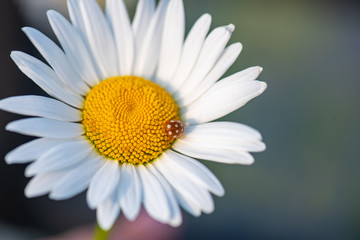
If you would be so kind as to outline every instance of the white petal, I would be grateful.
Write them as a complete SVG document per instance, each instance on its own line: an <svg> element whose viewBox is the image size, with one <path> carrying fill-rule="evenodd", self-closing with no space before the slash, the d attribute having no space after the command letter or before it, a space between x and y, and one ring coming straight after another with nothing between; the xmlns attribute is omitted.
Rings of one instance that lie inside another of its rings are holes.
<svg viewBox="0 0 360 240"><path fill-rule="evenodd" d="M77 30L82 34L83 38L89 47L91 51L93 58L101 73L103 79L104 79L118 75L116 49L115 43L108 23L101 9L95 0L69 0L68 5L70 17Z"/></svg>
<svg viewBox="0 0 360 240"><path fill-rule="evenodd" d="M249 165L254 162L254 158L249 153L242 151L232 151L227 149L217 148L216 149L209 147L208 148L204 147L194 146L190 145L183 141L184 142L180 142L173 144L172 148L181 153L195 158L230 164L240 164Z"/></svg>
<svg viewBox="0 0 360 240"><path fill-rule="evenodd" d="M120 204L121 199L124 198L127 193L128 192L132 181L131 172L129 172L129 168L126 166L129 164L119 164L120 170L120 177L118 185L116 186L117 192L116 190L117 194L115 200Z"/></svg>
<svg viewBox="0 0 360 240"><path fill-rule="evenodd" d="M62 139L39 138L26 143L20 146L19 146L10 152L5 156L5 159L8 164L21 163L26 163L36 159L42 155L44 153L51 148L52 148L63 142L69 140L63 139Z"/></svg>
<svg viewBox="0 0 360 240"><path fill-rule="evenodd" d="M265 151L265 144L258 140L250 139L252 140L242 139L235 139L237 138L230 139L222 138L222 136L216 138L214 134L211 138L206 138L205 135L201 138L188 138L180 139L177 144L184 144L193 146L194 148L203 149L211 148L214 149L220 149L232 151L258 152Z"/></svg>
<svg viewBox="0 0 360 240"><path fill-rule="evenodd" d="M243 81L236 79L226 78L216 83L197 100L181 110L183 119L187 120L184 124L196 124L208 122L224 116L236 110L247 103L248 101L261 94L266 88L266 83L258 81Z"/></svg>
<svg viewBox="0 0 360 240"><path fill-rule="evenodd" d="M182 218L180 209L173 191L171 187L168 183L158 171L155 167L150 164L145 165L149 171L156 177L162 187L164 191L167 196L167 198L170 210L171 211L170 216L169 224L174 227L175 227L179 226L182 222Z"/></svg>
<svg viewBox="0 0 360 240"><path fill-rule="evenodd" d="M224 49L234 29L234 25L227 25L229 26L219 27L213 30L206 39L200 53L195 65L192 71L182 86L178 90L177 96L178 95L177 99L181 99L188 94L191 90L196 89L204 78L206 76L217 61Z"/></svg>
<svg viewBox="0 0 360 240"><path fill-rule="evenodd" d="M0 101L0 109L14 113L31 116L35 116L53 119L63 121L79 121L82 119L81 112L59 101L50 98L39 96L33 96L30 95L26 96L21 96L11 97L4 99Z"/></svg>
<svg viewBox="0 0 360 240"><path fill-rule="evenodd" d="M131 75L134 61L135 47L135 42L128 14L123 0L106 0L106 8L108 17L115 39L117 49L117 53L119 68L119 76L127 75Z"/></svg>
<svg viewBox="0 0 360 240"><path fill-rule="evenodd" d="M155 11L155 0L139 0L137 6L132 26L135 40L136 42L136 47L137 51L139 50L143 43L145 38L145 36L152 18Z"/></svg>
<svg viewBox="0 0 360 240"><path fill-rule="evenodd" d="M223 149L253 152L265 151L265 146L263 142L261 142L261 134L256 130L248 126L242 124L230 122L213 122L211 123L206 123L194 126L189 126L185 128L184 135L176 144L180 144L184 143L188 145L192 145L196 148L219 148Z"/></svg>
<svg viewBox="0 0 360 240"><path fill-rule="evenodd" d="M87 201L90 208L93 209L95 208L104 202L112 195L119 180L120 176L120 169L118 161L112 160L106 160L105 164L99 169L91 181L87 193Z"/></svg>
<svg viewBox="0 0 360 240"><path fill-rule="evenodd" d="M259 76L263 69L261 68L263 67L256 66L254 67L250 67L234 74L221 80L222 82L223 80L230 81L250 81L254 80Z"/></svg>
<svg viewBox="0 0 360 240"><path fill-rule="evenodd" d="M147 79L151 79L155 71L158 61L161 44L164 22L166 11L168 6L169 0L161 0L159 4L147 30L142 44L138 50L136 58L134 71L134 75L143 77Z"/></svg>
<svg viewBox="0 0 360 240"><path fill-rule="evenodd" d="M244 139L261 140L262 138L260 132L253 128L244 124L232 122L210 122L212 123L207 123L191 126L185 127L184 136L185 137L181 139L190 138L204 139L207 138L214 138L215 134L216 136L222 139L233 139L233 140L242 138Z"/></svg>
<svg viewBox="0 0 360 240"><path fill-rule="evenodd" d="M82 124L67 122L60 121L43 118L28 118L11 122L6 126L6 130L26 135L41 137L56 138L73 138L83 135L84 131Z"/></svg>
<svg viewBox="0 0 360 240"><path fill-rule="evenodd" d="M97 216L97 221L99 225L102 229L106 231L110 229L113 225L120 213L120 208L118 204L114 201L114 197L108 198L105 202L98 206L96 214Z"/></svg>
<svg viewBox="0 0 360 240"><path fill-rule="evenodd" d="M189 213L193 215L194 216L199 217L201 214L201 207L196 203L198 202L193 201L193 199L188 197L185 195L183 195L175 189L174 193L180 206Z"/></svg>
<svg viewBox="0 0 360 240"><path fill-rule="evenodd" d="M120 199L120 205L123 210L124 214L128 220L133 221L138 215L140 211L141 204L142 190L142 186L139 178L137 172L132 164L128 164L124 163L121 168L120 181L118 192L118 199Z"/></svg>
<svg viewBox="0 0 360 240"><path fill-rule="evenodd" d="M65 54L56 44L43 34L37 30L29 27L25 27L21 30L23 30L34 45L54 70L66 87L72 90L72 91L81 95L85 95L90 90L88 86L82 81L81 77L77 74L72 66L69 62Z"/></svg>
<svg viewBox="0 0 360 240"><path fill-rule="evenodd" d="M25 189L25 196L29 198L36 197L43 195L48 193L57 182L59 179L64 173L65 172L55 172L51 173L41 174L36 176L30 180Z"/></svg>
<svg viewBox="0 0 360 240"><path fill-rule="evenodd" d="M199 18L193 26L188 35L184 43L180 62L173 78L170 79L168 83L167 89L169 89L169 92L172 93L180 87L188 77L194 66L204 43L206 35L210 27L211 21L211 17L209 14L205 14Z"/></svg>
<svg viewBox="0 0 360 240"><path fill-rule="evenodd" d="M81 11L80 4L78 0L67 0L67 6L69 13L70 18L73 25L80 34L83 39L86 40L86 36L84 33L85 25L84 21L85 21ZM87 41L83 41L87 44L89 43Z"/></svg>
<svg viewBox="0 0 360 240"><path fill-rule="evenodd" d="M265 144L261 140L261 136L258 131L243 124L228 122L215 122L211 123L207 123L194 126L185 127L184 137L183 137L175 142L172 147L177 151L192 157L225 163L252 164L254 160L252 156L246 152L251 151L263 151L265 148Z"/></svg>
<svg viewBox="0 0 360 240"><path fill-rule="evenodd" d="M242 49L242 45L239 43L234 43L225 49L214 66L203 80L199 84L197 88L191 89L189 93L183 96L181 100L181 105L184 106L188 105L195 100L211 87L230 67L235 61L238 57Z"/></svg>
<svg viewBox="0 0 360 240"><path fill-rule="evenodd" d="M184 196L184 198L190 198L192 202L196 203L204 212L209 213L213 211L214 207L213 199L212 198L208 191L198 185L194 184L192 181L187 178L176 169L166 161L167 155L165 151L161 157L154 161L155 166L162 174L171 185L180 194Z"/></svg>
<svg viewBox="0 0 360 240"><path fill-rule="evenodd" d="M99 81L99 77L96 71L96 67L92 60L93 60L82 38L79 33L62 15L55 11L51 10L47 12L48 18L52 28L60 43L65 52L69 62L74 68L81 78L91 86L96 85Z"/></svg>
<svg viewBox="0 0 360 240"><path fill-rule="evenodd" d="M31 164L26 168L25 175L29 177L34 175L49 172L58 171L69 168L77 164L85 158L93 148L89 141L82 139L77 140L65 142L58 145L50 149L40 156L36 161Z"/></svg>
<svg viewBox="0 0 360 240"><path fill-rule="evenodd" d="M143 197L144 206L149 215L160 222L165 223L169 222L170 218L170 210L168 202L166 193L165 193L163 188L153 174L148 171L145 166L141 165L136 167L139 174L140 178L142 182L144 196Z"/></svg>
<svg viewBox="0 0 360 240"><path fill-rule="evenodd" d="M16 64L22 72L36 83L40 87L46 92L50 95L72 106L79 108L81 108L83 104L83 98L79 96L74 95L65 90L64 87L55 72L48 66L42 62L35 58L29 55L22 52L14 51L11 53L11 57Z"/></svg>
<svg viewBox="0 0 360 240"><path fill-rule="evenodd" d="M92 178L95 174L102 166L105 162L96 154L98 153L93 153L86 157L83 162L67 173L61 178L53 188L49 196L51 199L58 200L62 200L70 198L78 194L86 189L89 185Z"/></svg>
<svg viewBox="0 0 360 240"><path fill-rule="evenodd" d="M184 7L182 0L172 0L169 4L166 14L163 33L158 66L156 76L155 78L157 83L163 86L172 78L177 68L181 55L185 29Z"/></svg>
<svg viewBox="0 0 360 240"><path fill-rule="evenodd" d="M207 169L204 165L199 162L195 160L170 150L166 151L167 159L168 163L172 165L180 171L195 183L207 189L215 194L219 196L224 196L224 191L223 187L219 181L212 172Z"/></svg>

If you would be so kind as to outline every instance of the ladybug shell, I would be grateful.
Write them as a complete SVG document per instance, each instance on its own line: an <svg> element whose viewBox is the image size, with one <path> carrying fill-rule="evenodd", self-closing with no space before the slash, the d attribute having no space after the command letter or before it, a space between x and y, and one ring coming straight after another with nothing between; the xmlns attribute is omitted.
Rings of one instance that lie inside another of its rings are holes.
<svg viewBox="0 0 360 240"><path fill-rule="evenodd" d="M182 136L184 132L184 126L182 122L178 120L170 120L165 123L165 130L167 135L172 138L178 138Z"/></svg>

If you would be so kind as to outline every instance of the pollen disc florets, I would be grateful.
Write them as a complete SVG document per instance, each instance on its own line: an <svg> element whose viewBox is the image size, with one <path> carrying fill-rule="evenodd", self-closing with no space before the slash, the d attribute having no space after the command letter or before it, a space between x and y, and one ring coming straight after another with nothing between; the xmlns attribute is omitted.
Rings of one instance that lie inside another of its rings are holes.
<svg viewBox="0 0 360 240"><path fill-rule="evenodd" d="M171 119L179 119L179 115L178 106L170 95L162 88L156 84L140 77L130 76L117 77L109 78L101 82L92 89L86 97L83 110L83 124L85 128L86 135L100 153L105 156L123 163L141 164L154 160L165 150L169 148L174 138L168 136L164 128L164 124Z"/></svg>

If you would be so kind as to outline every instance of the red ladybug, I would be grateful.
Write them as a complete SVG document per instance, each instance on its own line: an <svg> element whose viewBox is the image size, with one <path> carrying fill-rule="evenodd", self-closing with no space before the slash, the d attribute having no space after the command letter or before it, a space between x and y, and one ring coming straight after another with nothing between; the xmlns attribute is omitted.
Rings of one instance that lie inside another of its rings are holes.
<svg viewBox="0 0 360 240"><path fill-rule="evenodd" d="M165 123L165 130L167 135L172 138L178 138L182 136L184 132L184 126L182 122L178 120L170 120Z"/></svg>

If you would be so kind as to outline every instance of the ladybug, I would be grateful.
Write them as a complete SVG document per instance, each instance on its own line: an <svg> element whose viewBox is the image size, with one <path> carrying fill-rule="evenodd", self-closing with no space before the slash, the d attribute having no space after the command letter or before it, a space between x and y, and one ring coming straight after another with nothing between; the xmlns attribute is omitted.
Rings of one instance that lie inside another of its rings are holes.
<svg viewBox="0 0 360 240"><path fill-rule="evenodd" d="M179 138L183 135L184 131L184 124L179 120L170 120L165 123L165 130L167 135L171 138Z"/></svg>

